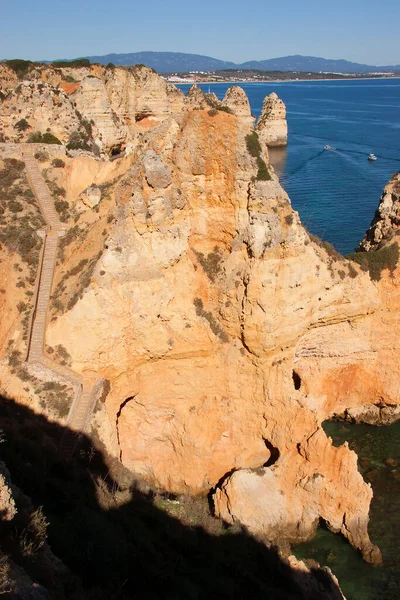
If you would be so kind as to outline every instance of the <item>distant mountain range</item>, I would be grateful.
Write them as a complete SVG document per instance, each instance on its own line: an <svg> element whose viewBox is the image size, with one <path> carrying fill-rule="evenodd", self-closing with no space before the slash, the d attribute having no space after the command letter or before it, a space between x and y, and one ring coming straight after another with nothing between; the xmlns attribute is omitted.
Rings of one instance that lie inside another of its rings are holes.
<svg viewBox="0 0 400 600"><path fill-rule="evenodd" d="M258 61L249 61L241 64L225 61L202 55L170 52L157 52L146 51L126 54L111 54L100 56L86 56L90 61L102 64L112 63L116 65L125 65L144 64L160 73L199 71L207 71L231 69L248 69L270 71L332 72L349 73L392 72L400 72L400 65L382 66L374 66L351 62L341 59L337 60L308 56L295 55Z"/></svg>

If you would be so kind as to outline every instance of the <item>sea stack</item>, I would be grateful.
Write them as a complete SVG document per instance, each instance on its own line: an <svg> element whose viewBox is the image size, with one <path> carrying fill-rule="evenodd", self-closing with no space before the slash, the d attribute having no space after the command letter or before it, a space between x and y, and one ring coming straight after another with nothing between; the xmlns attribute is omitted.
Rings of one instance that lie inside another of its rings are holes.
<svg viewBox="0 0 400 600"><path fill-rule="evenodd" d="M360 244L358 250L363 251L376 250L381 248L385 243L389 242L400 229L400 170L391 179L385 187L382 194L378 208L369 228Z"/></svg>
<svg viewBox="0 0 400 600"><path fill-rule="evenodd" d="M274 92L267 96L264 100L261 114L256 126L256 129L260 138L266 146L271 147L287 146L288 130L286 116L286 107L283 101Z"/></svg>

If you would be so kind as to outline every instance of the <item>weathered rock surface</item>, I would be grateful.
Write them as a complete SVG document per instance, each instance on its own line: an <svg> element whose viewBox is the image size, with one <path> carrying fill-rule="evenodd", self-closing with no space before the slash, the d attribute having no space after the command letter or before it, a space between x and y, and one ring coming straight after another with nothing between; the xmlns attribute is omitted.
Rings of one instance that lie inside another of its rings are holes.
<svg viewBox="0 0 400 600"><path fill-rule="evenodd" d="M86 118L95 117L109 146L119 140L119 126L129 140L129 154L114 163L71 157L56 181L65 188L72 215L68 224L77 231L65 248L65 259L57 271L54 286L60 305L54 306L47 332L48 347L64 346L71 357L71 368L85 375L100 375L110 383L110 391L92 425L110 453L150 484L175 493L206 493L216 488L215 507L225 520L239 520L252 530L269 538L304 539L313 534L320 516L336 531L340 531L371 561L380 557L368 538L367 525L371 490L358 473L355 454L345 446L334 448L320 424L333 415L367 404L399 405L400 300L398 272L375 283L357 265L333 254L310 239L273 171L270 181L257 181L257 160L247 151L246 136L251 132L248 113L241 92L228 94L233 114L212 110L201 90L194 88L185 100L146 70L128 80L127 72L110 74L111 88L99 70L95 84L83 72L77 92ZM20 323L15 315L13 327L0 321L4 375L7 371L7 342L11 337L23 347ZM82 201L92 186L105 191L93 209ZM267 145L268 100L256 130ZM138 101L133 92L146 88L147 100ZM15 397L27 403L21 384ZM8 263L11 282L13 260L1 263L2 270ZM123 89L128 89L131 98L122 102ZM91 113L89 97L97 98ZM124 114L136 107L129 120ZM163 96L164 108L156 102ZM75 224L75 206L80 215Z"/></svg>
<svg viewBox="0 0 400 600"><path fill-rule="evenodd" d="M336 416L339 418L354 423L366 423L372 425L376 425L383 426L390 425L400 419L400 405L394 405L394 406L382 404L376 405L369 405L367 404L347 409L343 414Z"/></svg>
<svg viewBox="0 0 400 600"><path fill-rule="evenodd" d="M339 586L338 580L329 568L325 567L319 571L319 576L314 576L312 570L303 562L292 555L288 557L288 561L291 567L295 577L303 591L305 600L317 599L336 600L346 600ZM317 566L316 562L313 569Z"/></svg>
<svg viewBox="0 0 400 600"><path fill-rule="evenodd" d="M18 78L14 71L12 70L4 64L0 64L0 92L7 93L9 89L14 89L18 84Z"/></svg>
<svg viewBox="0 0 400 600"><path fill-rule="evenodd" d="M127 145L137 134L140 129L140 121L151 118L153 127L171 115L181 113L184 103L184 96L181 91L167 83L152 70L142 66L125 69L107 69L98 64L88 68L38 69L29 74L29 78L18 85L18 80L13 72L1 64L0 84L10 92L0 105L0 130L6 141L13 142L25 141L33 131L45 132L49 130L64 143L68 142L70 134L74 131L82 132L85 137L90 136L99 149L106 154L117 153ZM24 118L28 123L28 127L21 129L17 125Z"/></svg>
<svg viewBox="0 0 400 600"><path fill-rule="evenodd" d="M234 115L242 119L249 127L253 127L255 119L252 115L249 101L245 92L240 86L234 86L228 89L222 101L222 105L228 106Z"/></svg>
<svg viewBox="0 0 400 600"><path fill-rule="evenodd" d="M6 521L11 521L14 517L17 512L14 499L12 494L10 476L9 472L4 463L0 460L0 510L1 520Z"/></svg>
<svg viewBox="0 0 400 600"><path fill-rule="evenodd" d="M254 471L242 470L234 472L217 490L214 496L216 514L229 523L239 522L245 523L249 530L272 541L286 540L290 543L308 540L315 533L320 517L324 519L329 528L349 539L353 545L360 549L365 559L370 562L381 562L380 551L369 540L367 528L369 506L372 496L371 485L366 485L361 475L357 471L357 456L344 445L336 449L321 430L317 430L311 437L301 444L297 452L289 452L274 466ZM308 469L313 463L313 471Z"/></svg>
<svg viewBox="0 0 400 600"><path fill-rule="evenodd" d="M286 118L286 107L282 100L278 98L277 94L274 92L267 96L264 100L261 114L258 120L256 128L260 138L265 145L270 147L287 145L288 130Z"/></svg>
<svg viewBox="0 0 400 600"><path fill-rule="evenodd" d="M32 132L39 131L45 133L48 129L63 142L67 142L69 135L72 131L80 129L80 120L73 105L64 91L56 88L47 83L35 81L25 81L6 97L0 105L0 128L6 141L16 142L25 141ZM24 119L28 126L20 125Z"/></svg>
<svg viewBox="0 0 400 600"><path fill-rule="evenodd" d="M394 236L392 235L400 230L400 172L393 176L389 183L385 187L382 194L378 208L369 228L362 241L360 242L359 249L366 251L379 249L384 243L389 241Z"/></svg>

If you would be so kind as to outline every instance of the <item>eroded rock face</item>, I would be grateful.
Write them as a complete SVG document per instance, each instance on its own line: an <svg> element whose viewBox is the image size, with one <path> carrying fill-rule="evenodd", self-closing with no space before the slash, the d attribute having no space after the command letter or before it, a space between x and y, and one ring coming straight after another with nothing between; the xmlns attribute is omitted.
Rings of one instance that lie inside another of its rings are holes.
<svg viewBox="0 0 400 600"><path fill-rule="evenodd" d="M366 251L379 249L383 244L391 239L394 233L398 232L400 228L400 172L393 176L389 183L384 188L377 211L369 229L360 244L358 249Z"/></svg>
<svg viewBox="0 0 400 600"><path fill-rule="evenodd" d="M23 81L19 87L15 74L4 65L0 65L0 85L10 92L0 106L0 129L6 141L11 142L25 141L34 130L43 133L49 130L64 143L68 142L71 133L75 131L82 132L84 137L90 135L101 152L107 155L113 153L118 154L133 140L140 130L140 123L149 118L152 127L172 115L181 113L184 105L184 96L181 91L167 83L152 70L142 66L125 69L118 68L108 69L100 65L93 65L89 68L66 68L55 70L49 67L35 70L29 75L29 80ZM22 128L17 125L23 118L28 124Z"/></svg>
<svg viewBox="0 0 400 600"><path fill-rule="evenodd" d="M228 106L234 115L244 120L244 121L249 127L253 127L255 119L252 115L249 101L246 94L244 90L238 86L234 86L229 88L226 93L222 102L222 105Z"/></svg>
<svg viewBox="0 0 400 600"><path fill-rule="evenodd" d="M50 129L59 140L66 143L71 132L80 129L80 121L75 109L63 90L55 88L49 84L35 81L25 81L10 94L6 98L0 106L0 126L7 141L17 142L26 141L31 133L38 131L43 133Z"/></svg>
<svg viewBox="0 0 400 600"><path fill-rule="evenodd" d="M257 123L256 128L260 138L265 145L270 147L287 145L287 141L288 131L286 117L286 107L282 100L278 98L277 94L273 92L268 96L264 100L261 114Z"/></svg>
<svg viewBox="0 0 400 600"><path fill-rule="evenodd" d="M366 423L371 425L388 426L400 419L400 405L394 405L394 406L383 404L378 405L363 405L347 409L344 413L337 416L340 418L353 423Z"/></svg>
<svg viewBox="0 0 400 600"><path fill-rule="evenodd" d="M274 466L254 471L240 470L233 473L214 494L215 513L229 523L237 521L244 523L253 532L275 542L286 540L290 543L306 541L315 533L320 518L324 519L329 528L335 532L339 532L361 551L367 561L377 563L381 561L380 551L370 542L368 534L368 512L372 494L371 486L365 483L361 475L357 471L357 456L345 445L335 449L320 428L311 437L301 444L297 452L289 452Z"/></svg>
<svg viewBox="0 0 400 600"><path fill-rule="evenodd" d="M52 349L62 344L71 356L73 369L83 374L101 376L110 382L110 393L91 423L109 452L149 484L176 493L202 494L219 487L214 500L222 518L242 521L248 528L269 538L304 539L313 534L320 516L336 531L340 531L372 561L378 557L368 538L367 525L371 490L358 473L355 454L346 447L334 448L320 425L331 416L363 405L399 405L400 297L397 272L375 284L357 265L333 255L310 239L272 169L270 181L257 181L257 160L247 150L246 137L250 132L247 109L240 92L231 92L233 114L212 110L203 93L193 88L179 114L167 113L179 98L160 83L169 99L163 117L134 134L142 121L158 115L141 112L139 121L126 127L130 154L113 163L81 158L70 159L59 180L73 209L93 186L107 190L92 210L82 210L78 224L84 233L71 241L54 282L64 306L49 323L46 342ZM111 75L115 96L105 82L82 84L84 89L107 94L107 114L116 112L121 123L127 106L137 106L131 85L132 98L119 104L122 75ZM62 277L75 269L84 255L91 268L79 297L70 303L76 288ZM155 85L152 74L139 74L137 87L149 85L148 110ZM22 343L17 323L15 332L2 326L3 356L7 354L7 335ZM22 384L17 398L25 400Z"/></svg>
<svg viewBox="0 0 400 600"><path fill-rule="evenodd" d="M0 64L0 92L7 93L9 89L14 89L18 84L18 78L14 71L8 67L4 64Z"/></svg>
<svg viewBox="0 0 400 600"><path fill-rule="evenodd" d="M241 119L222 112L210 117L208 109L188 111L180 125L175 121L152 129L140 146L133 147L129 160L133 166L124 185L132 191L115 209L116 221L92 282L80 303L49 326L49 344L55 346L64 340L78 370L95 370L112 383L106 406L108 419L99 420L100 436L126 466L152 484L174 492L205 493L233 469L238 480L243 477L262 487L263 494L251 492L252 483L241 488L241 500L230 494L230 482L215 496L219 513L226 519L236 519L270 538L305 539L313 533L320 516L335 530L340 531L369 558L377 559L367 533L368 509L372 493L357 471L355 455L346 447L334 449L321 428L321 422L343 409L377 401L377 394L398 405L397 341L392 339L399 313L391 312L392 325L387 322L389 307L399 295L394 280L385 280L385 292L371 282L367 275L344 259L329 258L325 250L311 242L275 176L271 181L253 181L257 164L247 151L245 139L249 129ZM281 498L281 510L270 523L266 515L262 520L263 506L280 506L274 496ZM264 468L274 454L280 457L274 466ZM230 518L223 506L223 496L229 499ZM258 523L250 520L255 511ZM260 469L256 475L247 469Z"/></svg>

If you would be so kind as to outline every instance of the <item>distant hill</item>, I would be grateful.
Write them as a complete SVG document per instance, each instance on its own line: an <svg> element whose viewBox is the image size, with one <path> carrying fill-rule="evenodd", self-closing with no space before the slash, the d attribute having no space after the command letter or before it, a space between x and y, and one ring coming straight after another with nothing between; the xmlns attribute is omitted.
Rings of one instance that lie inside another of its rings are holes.
<svg viewBox="0 0 400 600"><path fill-rule="evenodd" d="M279 70L284 71L323 72L358 73L381 72L400 72L400 65L382 66L374 66L351 62L343 59L335 60L309 56L296 55L257 61L249 61L241 64L225 61L202 55L170 52L154 52L146 51L126 54L111 54L100 56L86 56L91 62L106 64L110 62L116 65L122 65L145 64L160 73L198 71L208 71L228 69L253 69L269 71Z"/></svg>
<svg viewBox="0 0 400 600"><path fill-rule="evenodd" d="M241 68L255 68L265 70L298 71L352 73L364 73L388 71L400 72L400 65L384 66L375 66L351 62L343 59L335 60L309 56L295 55L260 61L249 61L241 65Z"/></svg>
<svg viewBox="0 0 400 600"><path fill-rule="evenodd" d="M127 54L111 54L103 56L94 56L86 57L92 62L97 62L101 64L106 64L110 62L118 66L121 65L127 66L137 64L143 64L154 69L159 73L196 71L206 71L219 70L229 68L236 68L235 63L224 61L201 55L170 52L156 52L147 51Z"/></svg>

